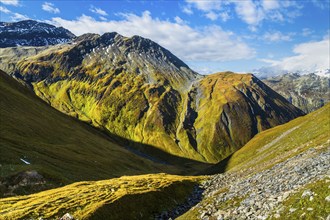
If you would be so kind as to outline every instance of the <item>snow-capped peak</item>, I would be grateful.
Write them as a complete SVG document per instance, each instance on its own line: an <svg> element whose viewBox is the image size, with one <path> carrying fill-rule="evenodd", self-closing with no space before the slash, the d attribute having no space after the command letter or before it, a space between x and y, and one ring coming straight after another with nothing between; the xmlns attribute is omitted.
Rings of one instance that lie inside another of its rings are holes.
<svg viewBox="0 0 330 220"><path fill-rule="evenodd" d="M61 27L56 27L52 25L31 20L24 20L26 21L12 22L0 22L0 47L30 46L40 46L51 45L69 42L76 36L71 32Z"/></svg>

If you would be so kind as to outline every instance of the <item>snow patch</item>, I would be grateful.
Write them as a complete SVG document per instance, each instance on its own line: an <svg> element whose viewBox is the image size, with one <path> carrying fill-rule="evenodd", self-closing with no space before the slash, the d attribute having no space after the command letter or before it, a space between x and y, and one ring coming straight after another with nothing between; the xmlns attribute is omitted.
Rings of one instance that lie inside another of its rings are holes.
<svg viewBox="0 0 330 220"><path fill-rule="evenodd" d="M20 158L21 161L28 165L30 165L30 162L29 162L22 158Z"/></svg>

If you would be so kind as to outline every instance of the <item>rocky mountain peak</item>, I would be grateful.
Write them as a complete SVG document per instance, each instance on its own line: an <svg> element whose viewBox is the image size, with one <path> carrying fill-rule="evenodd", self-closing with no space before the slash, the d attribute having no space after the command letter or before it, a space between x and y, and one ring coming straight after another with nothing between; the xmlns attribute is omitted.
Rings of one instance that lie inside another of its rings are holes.
<svg viewBox="0 0 330 220"><path fill-rule="evenodd" d="M0 47L2 48L6 47L25 46L41 46L52 45L69 42L76 36L68 30L62 27L58 27L45 23L35 21L31 20L24 20L26 21L12 22L0 22Z"/></svg>
<svg viewBox="0 0 330 220"><path fill-rule="evenodd" d="M192 70L182 61L169 51L158 44L148 39L139 36L125 37L115 32L110 32L102 35L92 34L87 34L80 36L73 41L73 44L62 45L61 53L57 53L56 50L51 49L52 52L37 56L24 64L34 68L44 61L48 59L47 65L43 67L41 77L35 76L32 81L39 81L44 79L45 73L56 72L53 75L64 71L70 74L72 77L93 68L97 68L99 72L117 75L121 73L139 75L149 84L161 83L162 84L170 84L178 89L184 90L189 88L192 80L201 77Z"/></svg>
<svg viewBox="0 0 330 220"><path fill-rule="evenodd" d="M100 35L98 34L91 33L88 33L81 35L75 38L74 41L76 43L77 43L87 40L94 40L100 37Z"/></svg>
<svg viewBox="0 0 330 220"><path fill-rule="evenodd" d="M108 46L114 43L116 40L121 39L124 37L116 32L108 32L106 33L105 33L99 37L97 41L101 44L104 45Z"/></svg>

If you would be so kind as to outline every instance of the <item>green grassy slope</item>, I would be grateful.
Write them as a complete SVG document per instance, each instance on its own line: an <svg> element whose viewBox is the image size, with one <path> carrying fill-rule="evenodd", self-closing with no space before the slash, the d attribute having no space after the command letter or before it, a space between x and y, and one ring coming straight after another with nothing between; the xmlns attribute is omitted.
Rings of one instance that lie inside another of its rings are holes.
<svg viewBox="0 0 330 220"><path fill-rule="evenodd" d="M186 177L158 174L153 175L131 176L93 182L79 182L67 186L30 195L0 199L0 216L3 219L58 219L66 213L70 213L76 219L152 219L153 215L169 209L174 206L185 202L187 196L192 192L193 188L202 178L192 177Z"/></svg>
<svg viewBox="0 0 330 220"><path fill-rule="evenodd" d="M290 157L294 156L310 148L314 148L318 149L327 150L330 145L330 104L327 105L318 110L307 115L293 120L287 123L265 131L258 134L243 147L231 156L226 166L226 170L236 170L245 169L251 167L256 171L263 169L285 160Z"/></svg>
<svg viewBox="0 0 330 220"><path fill-rule="evenodd" d="M52 108L45 103L33 94L29 89L24 87L2 71L0 73L0 175L2 182L15 182L16 176L19 172L35 170L47 179L50 188L60 184L65 184L83 180L96 180L127 175L151 173L157 172L184 173L191 173L192 164L190 168L178 168L174 166L155 163L149 160L134 154L115 143L107 136L88 125L75 119L65 115ZM20 188L16 189L12 193L22 194L41 189ZM5 184L1 184L1 194L7 191ZM30 165L25 164L21 159L28 161ZM168 157L164 154L164 158Z"/></svg>

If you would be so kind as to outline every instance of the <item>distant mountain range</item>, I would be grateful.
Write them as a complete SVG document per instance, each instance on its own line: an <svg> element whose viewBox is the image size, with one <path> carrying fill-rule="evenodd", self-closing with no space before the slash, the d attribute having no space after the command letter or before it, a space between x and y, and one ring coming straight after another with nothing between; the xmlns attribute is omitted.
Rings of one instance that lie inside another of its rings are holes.
<svg viewBox="0 0 330 220"><path fill-rule="evenodd" d="M301 75L302 74L294 73L290 74L290 73L273 77L263 79L263 81L269 86L288 100L288 101L307 113L314 111L323 106L330 101L330 78L324 76L329 76L329 74L321 74L319 72L313 73ZM324 73L327 71L322 71Z"/></svg>
<svg viewBox="0 0 330 220"><path fill-rule="evenodd" d="M252 71L254 75L261 79L267 78L276 77L283 75L291 74L292 75L307 75L314 74L322 77L326 77L330 78L330 69L317 69L313 71L308 70L291 72L274 68L270 67L262 67L262 68Z"/></svg>
<svg viewBox="0 0 330 220"><path fill-rule="evenodd" d="M14 22L10 23L6 22L0 22L0 47L2 48L6 47L25 46L39 46L52 45L69 42L76 36L66 29L59 27L59 28L52 25L31 20L24 20L26 21Z"/></svg>

